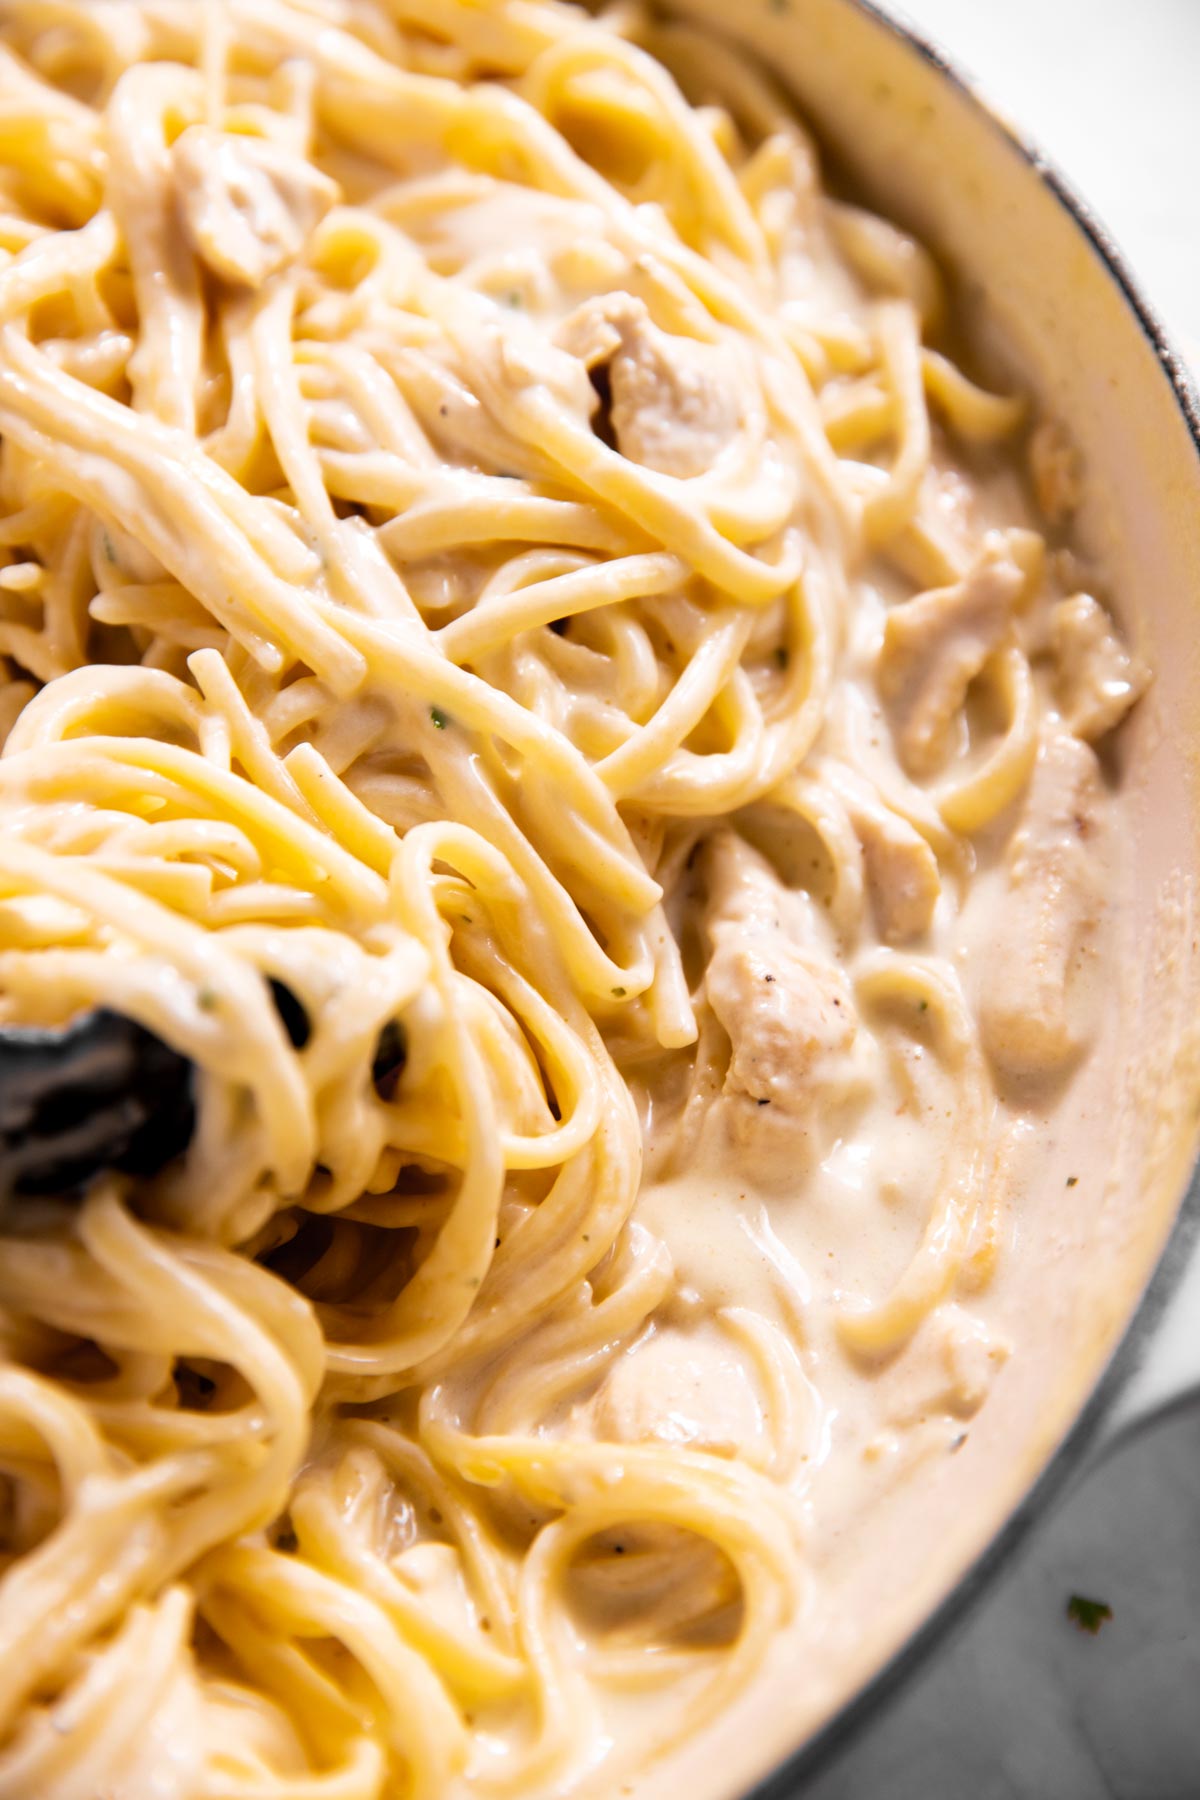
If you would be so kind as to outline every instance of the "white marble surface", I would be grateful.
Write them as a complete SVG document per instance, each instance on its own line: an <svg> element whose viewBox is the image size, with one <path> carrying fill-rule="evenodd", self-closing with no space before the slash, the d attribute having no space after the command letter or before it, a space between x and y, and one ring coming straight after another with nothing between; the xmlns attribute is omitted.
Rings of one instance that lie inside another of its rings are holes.
<svg viewBox="0 0 1200 1800"><path fill-rule="evenodd" d="M804 1794L806 1800L1197 1800L1200 1795L1200 1404L1192 1404L1126 1441L1092 1467L1041 1525L997 1586L924 1670ZM908 0L903 10L970 70L1004 109L1038 139L1112 230L1167 325L1200 368L1200 0ZM1073 1592L1108 1602L1114 1615L1095 1638L1084 1634L1065 1617Z"/></svg>
<svg viewBox="0 0 1200 1800"><path fill-rule="evenodd" d="M1200 368L1200 0L878 0L937 40L1007 113L1034 136L1111 229L1165 321Z"/></svg>

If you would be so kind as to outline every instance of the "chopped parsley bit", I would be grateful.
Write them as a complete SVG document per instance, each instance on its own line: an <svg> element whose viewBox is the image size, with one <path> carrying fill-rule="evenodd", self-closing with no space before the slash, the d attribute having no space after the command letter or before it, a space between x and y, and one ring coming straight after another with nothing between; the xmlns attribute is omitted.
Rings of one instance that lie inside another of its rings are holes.
<svg viewBox="0 0 1200 1800"><path fill-rule="evenodd" d="M1067 1188L1073 1188L1078 1182L1079 1177L1075 1175L1067 1176L1066 1183Z"/></svg>
<svg viewBox="0 0 1200 1800"><path fill-rule="evenodd" d="M622 986L612 988L613 997L620 998L626 997L627 992L626 988Z"/></svg>
<svg viewBox="0 0 1200 1800"><path fill-rule="evenodd" d="M928 1000L924 997L919 1000L918 1007L919 1012L924 1013L928 1010Z"/></svg>
<svg viewBox="0 0 1200 1800"><path fill-rule="evenodd" d="M773 653L773 661L776 668L781 671L787 668L789 660L789 653L786 646L778 646Z"/></svg>
<svg viewBox="0 0 1200 1800"><path fill-rule="evenodd" d="M115 565L117 560L114 544L107 530L102 531L102 544L105 557L107 561Z"/></svg>
<svg viewBox="0 0 1200 1800"><path fill-rule="evenodd" d="M433 724L436 729L441 730L445 730L449 722L448 715L440 708L435 706L430 709L430 717Z"/></svg>
<svg viewBox="0 0 1200 1800"><path fill-rule="evenodd" d="M197 1004L202 1011L209 1012L215 1010L218 1004L218 996L215 991L207 987L203 987L197 991Z"/></svg>
<svg viewBox="0 0 1200 1800"><path fill-rule="evenodd" d="M467 1278L467 1285L472 1288L478 1288L482 1279L478 1276L472 1276Z"/></svg>
<svg viewBox="0 0 1200 1800"><path fill-rule="evenodd" d="M517 290L510 290L505 294L504 299L505 305L514 310L518 310L522 308L524 303L522 294Z"/></svg>
<svg viewBox="0 0 1200 1800"><path fill-rule="evenodd" d="M1093 1636L1097 1635L1104 1624L1113 1618L1112 1608L1105 1602L1073 1594L1069 1599L1066 1606L1066 1615L1081 1630Z"/></svg>

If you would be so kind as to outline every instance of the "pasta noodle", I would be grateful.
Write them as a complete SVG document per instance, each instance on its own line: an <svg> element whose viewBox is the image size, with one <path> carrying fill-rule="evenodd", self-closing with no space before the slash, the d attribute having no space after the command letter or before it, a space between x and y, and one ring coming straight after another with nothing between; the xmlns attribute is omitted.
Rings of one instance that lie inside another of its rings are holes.
<svg viewBox="0 0 1200 1800"><path fill-rule="evenodd" d="M1115 726L1144 679L1017 479L1027 408L959 370L936 267L898 228L825 194L809 139L764 74L694 31L624 7L599 20L550 0L4 0L0 7L0 1075L93 1046L59 1098L0 1097L0 1797L348 1800L569 1792L665 1753L753 1679L776 1636L814 1602L811 1486L822 1402L806 1359L817 1332L864 1382L986 1278L1000 1243L989 1179L1006 1109L1082 1047L1064 971L1100 916L1092 868L1062 836L1063 806L1093 807L1090 740ZM766 1212L899 1113L923 1175L905 1189L904 1260L819 1305ZM695 1172L734 1167L768 1199L742 1244L771 1266L769 1294L706 1292L661 1212ZM981 868L1021 893L1034 1024L990 1012L951 951Z"/></svg>

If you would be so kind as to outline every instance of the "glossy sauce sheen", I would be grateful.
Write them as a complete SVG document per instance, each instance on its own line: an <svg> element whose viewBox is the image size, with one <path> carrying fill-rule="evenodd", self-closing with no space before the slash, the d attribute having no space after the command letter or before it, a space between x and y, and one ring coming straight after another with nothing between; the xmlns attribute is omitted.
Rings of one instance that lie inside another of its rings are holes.
<svg viewBox="0 0 1200 1800"><path fill-rule="evenodd" d="M751 1374L728 1322L748 1311L776 1328L795 1354L788 1368L790 1485L804 1498L805 1550L813 1575L802 1618L776 1653L774 1681L798 1719L820 1716L874 1659L877 1627L865 1568L883 1556L902 1595L907 1554L919 1560L931 1593L937 1592L937 1511L917 1523L922 1487L942 1460L962 1456L1021 1349L1027 1310L1045 1300L1043 1287L1021 1260L1028 1208L1053 1206L1064 1187L1073 1212L1080 1168L1093 1195L1102 1185L1086 1130L1110 1090L1122 896L1130 877L1120 798L1089 748L1065 729L1055 701L1077 681L1074 665L1053 686L1042 671L1043 743L1030 787L967 851L957 884L942 890L920 952L953 971L988 1049L981 1130L986 1186L960 1277L899 1342L877 1355L848 1351L838 1321L898 1283L917 1249L948 1166L971 1153L956 1079L939 1068L919 998L916 1017L859 1024L842 1091L818 1093L807 1116L787 1115L787 1051L781 1059L783 1094L749 1096L719 1061L681 1158L678 1096L668 1082L640 1079L649 1173L635 1216L670 1247L680 1286L673 1317L627 1354L646 1361L635 1428L718 1452L762 1455L777 1426L770 1395ZM842 676L870 721L867 742L886 748L889 728L872 683L885 626L889 581L860 587L858 625ZM852 982L870 945L848 952L823 910L819 899L795 933ZM1005 471L975 479L970 500L996 521L1040 522ZM795 875L797 848L756 818L746 835L776 850L775 869ZM754 849L735 855L731 891L766 883ZM768 981L774 953L791 947L787 931L767 935L751 980ZM794 1035L791 1060L802 1102L812 1096L812 1072ZM616 1735L644 1730L645 1697L617 1714ZM955 1468L954 1507L970 1512L972 1477ZM736 1713L722 1728L728 1755L739 1760ZM1031 1395L1039 1387L1037 1368L1020 1368L1017 1379ZM645 1791L673 1792L668 1766ZM976 1480L991 1487L995 1472L981 1455Z"/></svg>

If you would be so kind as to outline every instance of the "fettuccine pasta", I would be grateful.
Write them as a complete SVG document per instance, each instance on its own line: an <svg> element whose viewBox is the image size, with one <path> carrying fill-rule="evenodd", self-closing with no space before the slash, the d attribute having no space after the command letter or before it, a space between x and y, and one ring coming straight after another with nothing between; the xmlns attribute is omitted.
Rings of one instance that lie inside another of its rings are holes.
<svg viewBox="0 0 1200 1800"><path fill-rule="evenodd" d="M1092 744L1116 726L1143 682L1063 534L1072 503L1070 445L957 366L939 272L899 229L825 192L812 144L766 75L691 29L624 6L599 20L552 0L7 0L0 4L0 1205L0 1795L9 1800L412 1800L603 1791L702 1727L821 1601L819 1465L839 1439L817 1369L857 1382L940 1344L951 1369L938 1430L980 1402L958 1354L1004 1360L969 1311L1004 1249L998 1163L1024 1096L1065 1080L1088 1046L1084 960L1100 929L1103 780ZM815 1267L835 1184L857 1194L852 1230L885 1250ZM999 894L1015 952L980 950L972 895Z"/></svg>

